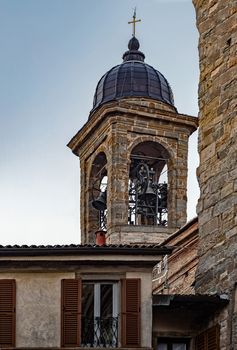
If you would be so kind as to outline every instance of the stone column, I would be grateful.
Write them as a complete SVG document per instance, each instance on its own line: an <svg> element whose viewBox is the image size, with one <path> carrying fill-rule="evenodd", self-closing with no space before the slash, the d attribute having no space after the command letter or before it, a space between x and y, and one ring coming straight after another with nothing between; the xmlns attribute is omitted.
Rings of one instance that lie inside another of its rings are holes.
<svg viewBox="0 0 237 350"><path fill-rule="evenodd" d="M187 163L188 153L188 140L189 134L185 132L179 139L177 146L176 172L177 180L176 196L177 200L176 209L176 227L182 227L187 221L187 187L188 167Z"/></svg>
<svg viewBox="0 0 237 350"><path fill-rule="evenodd" d="M85 204L86 204L86 168L84 159L81 158L80 161L80 221L81 239L81 243L83 244L87 241L86 234L87 227L86 226L86 222L87 208Z"/></svg>
<svg viewBox="0 0 237 350"><path fill-rule="evenodd" d="M119 125L119 123L114 123L112 129L112 134L108 142L108 146L111 151L110 154L110 159L108 159L108 192L107 196L108 204L108 216L107 229L109 242L112 238L114 242L119 240L116 234L117 228L122 225L126 225L128 220L128 185L129 165L127 149L127 144L128 142L126 129L123 125ZM110 237L111 233L113 235Z"/></svg>

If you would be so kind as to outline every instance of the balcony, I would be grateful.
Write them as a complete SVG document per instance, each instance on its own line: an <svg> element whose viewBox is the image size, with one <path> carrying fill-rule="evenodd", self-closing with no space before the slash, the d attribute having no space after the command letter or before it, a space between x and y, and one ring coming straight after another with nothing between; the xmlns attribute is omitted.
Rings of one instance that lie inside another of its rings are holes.
<svg viewBox="0 0 237 350"><path fill-rule="evenodd" d="M85 347L92 348L90 347L105 348L114 348L118 347L118 317L108 317L104 318L96 317L92 319L84 318L83 316L82 320L81 341L81 347Z"/></svg>

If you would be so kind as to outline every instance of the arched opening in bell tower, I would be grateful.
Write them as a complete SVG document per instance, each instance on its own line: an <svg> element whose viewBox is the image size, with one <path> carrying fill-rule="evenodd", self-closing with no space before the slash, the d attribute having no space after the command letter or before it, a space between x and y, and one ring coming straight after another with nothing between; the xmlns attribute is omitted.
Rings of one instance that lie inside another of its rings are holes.
<svg viewBox="0 0 237 350"><path fill-rule="evenodd" d="M107 160L106 156L104 152L100 152L95 158L92 165L91 170L89 184L90 191L89 192L89 218L88 223L89 227L88 232L94 232L99 229L106 230L107 204Z"/></svg>
<svg viewBox="0 0 237 350"><path fill-rule="evenodd" d="M159 143L151 141L146 141L138 144L132 150L130 158L129 185L128 221L128 225L151 225L168 226L168 193L169 189L168 180L168 171L170 155L168 151Z"/></svg>

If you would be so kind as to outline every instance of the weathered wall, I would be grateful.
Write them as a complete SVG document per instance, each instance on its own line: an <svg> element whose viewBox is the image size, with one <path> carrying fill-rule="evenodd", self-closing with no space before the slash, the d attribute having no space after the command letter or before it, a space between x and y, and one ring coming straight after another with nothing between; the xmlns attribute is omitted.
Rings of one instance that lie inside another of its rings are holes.
<svg viewBox="0 0 237 350"><path fill-rule="evenodd" d="M76 278L80 277L84 280L95 280L99 281L110 280L116 280L119 282L121 278L141 278L141 343L143 347L151 347L152 311L152 288L151 267L141 267L135 268L128 265L118 266L115 271L109 264L103 267L85 266L75 272L62 273L58 272L53 273L49 272L13 272L9 273L1 272L1 279L9 278L16 280L16 347L27 348L49 348L60 347L61 331L61 280L65 278ZM120 299L121 295L119 291L119 310L121 307Z"/></svg>
<svg viewBox="0 0 237 350"><path fill-rule="evenodd" d="M199 143L200 165L197 173L201 192L198 207L200 241L199 246L199 262L197 273L196 289L198 293L227 293L231 299L229 307L220 317L219 322L223 325L221 335L221 350L236 348L237 338L237 315L233 305L234 301L232 296L237 277L237 263L236 259L237 243L237 124L236 107L237 97L236 80L237 68L236 64L237 58L236 50L237 34L237 0L224 1L220 0L193 0L197 15L197 25L200 35L199 47L200 63L200 76L199 97L200 117Z"/></svg>
<svg viewBox="0 0 237 350"><path fill-rule="evenodd" d="M16 347L20 347L24 348L31 347L60 347L61 319L61 279L66 278L74 278L75 274L73 273L1 273L1 278L11 278L16 280Z"/></svg>
<svg viewBox="0 0 237 350"><path fill-rule="evenodd" d="M196 335L198 330L200 326L198 322L194 322L195 317L194 316L194 311L185 309L185 307L177 309L161 308L154 307L153 312L153 337L157 339L158 336L167 337L187 337L191 338L191 337Z"/></svg>

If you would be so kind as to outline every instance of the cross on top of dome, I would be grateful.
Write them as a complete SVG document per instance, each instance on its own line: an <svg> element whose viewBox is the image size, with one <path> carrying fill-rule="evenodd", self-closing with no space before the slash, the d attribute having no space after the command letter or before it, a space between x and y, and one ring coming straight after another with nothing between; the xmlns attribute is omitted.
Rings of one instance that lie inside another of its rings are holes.
<svg viewBox="0 0 237 350"><path fill-rule="evenodd" d="M133 20L128 22L128 24L133 24L133 31L132 38L129 40L128 47L129 50L125 52L122 58L123 58L123 61L130 61L132 60L137 61L141 61L143 62L145 58L145 55L141 52L139 50L140 45L138 40L135 36L136 28L136 24L137 22L141 22L141 19L137 20L136 17L136 8L134 9Z"/></svg>
<svg viewBox="0 0 237 350"><path fill-rule="evenodd" d="M141 22L141 19L137 20L136 19L136 7L135 7L133 16L133 20L128 22L128 24L133 24L133 35L132 33L133 37L135 37L136 24L137 22Z"/></svg>

